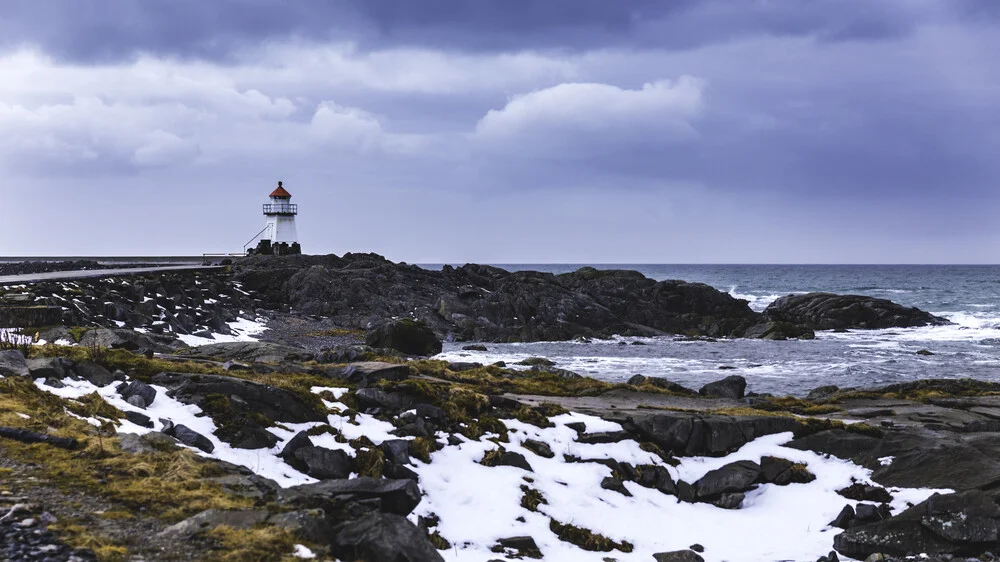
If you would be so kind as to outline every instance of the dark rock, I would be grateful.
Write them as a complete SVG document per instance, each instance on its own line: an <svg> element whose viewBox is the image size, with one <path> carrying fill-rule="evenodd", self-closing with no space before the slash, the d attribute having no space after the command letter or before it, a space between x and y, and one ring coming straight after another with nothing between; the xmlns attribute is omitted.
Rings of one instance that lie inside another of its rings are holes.
<svg viewBox="0 0 1000 562"><path fill-rule="evenodd" d="M815 338L815 334L814 330L804 326L788 322L768 321L753 325L744 332L743 337L755 339L776 340L781 341L791 339L801 339L806 340Z"/></svg>
<svg viewBox="0 0 1000 562"><path fill-rule="evenodd" d="M677 488L677 496L679 501L690 503L695 503L698 499L697 492L694 486L684 481L678 481L676 486Z"/></svg>
<svg viewBox="0 0 1000 562"><path fill-rule="evenodd" d="M888 507L882 508L871 504L863 503L859 503L856 508L855 513L855 519L854 524L859 525L863 525L880 521L890 518Z"/></svg>
<svg viewBox="0 0 1000 562"><path fill-rule="evenodd" d="M884 488L860 483L855 483L848 487L838 490L837 493L845 498L857 501L864 501L880 503L891 503L894 497Z"/></svg>
<svg viewBox="0 0 1000 562"><path fill-rule="evenodd" d="M838 555L835 551L831 551L830 553L817 559L817 562L840 562L840 559Z"/></svg>
<svg viewBox="0 0 1000 562"><path fill-rule="evenodd" d="M294 459L295 452L300 449L306 447L312 447L313 445L307 431L301 431L290 439L286 444L278 456L283 458L287 463L289 459Z"/></svg>
<svg viewBox="0 0 1000 562"><path fill-rule="evenodd" d="M415 410L417 417L429 421L439 424L446 424L449 420L448 415L441 408L428 404L417 404Z"/></svg>
<svg viewBox="0 0 1000 562"><path fill-rule="evenodd" d="M812 401L822 401L828 399L840 391L839 387L832 385L828 385L815 388L808 393L806 399Z"/></svg>
<svg viewBox="0 0 1000 562"><path fill-rule="evenodd" d="M601 488L617 492L627 497L632 497L632 495L624 485L622 481L613 477L605 477L601 483Z"/></svg>
<svg viewBox="0 0 1000 562"><path fill-rule="evenodd" d="M926 356L931 356L935 355L934 353L926 349L922 349L916 352L917 355Z"/></svg>
<svg viewBox="0 0 1000 562"><path fill-rule="evenodd" d="M364 388L356 390L355 395L361 405L367 408L382 408L393 411L405 410L414 406L419 398L400 391L389 392L373 388Z"/></svg>
<svg viewBox="0 0 1000 562"><path fill-rule="evenodd" d="M450 362L448 365L448 369L455 372L462 372L471 370L483 367L483 363L471 362Z"/></svg>
<svg viewBox="0 0 1000 562"><path fill-rule="evenodd" d="M496 546L491 551L498 553L508 553L508 557L521 558L527 558L542 559L543 555L533 538L529 536L514 537L499 539Z"/></svg>
<svg viewBox="0 0 1000 562"><path fill-rule="evenodd" d="M245 363L284 363L303 360L304 351L298 348L267 342L225 342L205 345L183 350L179 355L195 358L208 359L221 362L233 361Z"/></svg>
<svg viewBox="0 0 1000 562"><path fill-rule="evenodd" d="M214 450L214 444L207 438L184 425L180 424L173 427L168 434L174 437L183 444L199 449L207 453L212 453Z"/></svg>
<svg viewBox="0 0 1000 562"><path fill-rule="evenodd" d="M485 352L489 350L485 345L474 344L472 345L467 345L462 347L462 350L469 351L476 351Z"/></svg>
<svg viewBox="0 0 1000 562"><path fill-rule="evenodd" d="M352 471L352 458L345 452L341 450L333 450L312 446L306 446L297 449L293 454L294 459L301 465L305 467L305 474L321 480L348 478Z"/></svg>
<svg viewBox="0 0 1000 562"><path fill-rule="evenodd" d="M410 372L408 365L372 361L352 363L343 368L340 376L348 382L355 384L360 388L369 387L380 381L397 381L409 378Z"/></svg>
<svg viewBox="0 0 1000 562"><path fill-rule="evenodd" d="M366 344L372 347L393 349L409 355L428 356L435 355L442 352L442 343L430 328L423 322L407 318L403 318L384 322L370 329L366 335Z"/></svg>
<svg viewBox="0 0 1000 562"><path fill-rule="evenodd" d="M235 448L252 450L273 448L277 444L279 440L274 434L262 428L249 425L245 425L237 428L233 431L216 431L216 436L225 441Z"/></svg>
<svg viewBox="0 0 1000 562"><path fill-rule="evenodd" d="M326 541L329 526L325 514L322 510L301 510L273 515L267 520L268 524L290 531L293 535L314 543L321 544Z"/></svg>
<svg viewBox="0 0 1000 562"><path fill-rule="evenodd" d="M642 465L637 468L639 476L635 481L643 487L656 489L661 492L668 495L673 495L677 493L677 487L666 468L658 465Z"/></svg>
<svg viewBox="0 0 1000 562"><path fill-rule="evenodd" d="M740 417L716 416L682 412L660 412L652 415L635 416L627 426L627 430L636 434L644 441L650 441L669 453L687 456L721 456L737 450L748 442L759 437L770 434L796 430L800 425L795 419L787 417Z"/></svg>
<svg viewBox="0 0 1000 562"><path fill-rule="evenodd" d="M521 445L533 453L544 458L554 458L554 454L548 444L544 442L531 439L525 439Z"/></svg>
<svg viewBox="0 0 1000 562"><path fill-rule="evenodd" d="M578 433L582 433L586 431L586 426L585 422L572 422L566 424L566 427L572 429Z"/></svg>
<svg viewBox="0 0 1000 562"><path fill-rule="evenodd" d="M930 314L915 308L904 307L888 300L858 295L838 295L826 293L810 293L798 295L789 295L778 299L768 306L763 313L764 318L770 321L788 322L818 330L845 329L879 329L951 324L948 320Z"/></svg>
<svg viewBox="0 0 1000 562"><path fill-rule="evenodd" d="M210 395L220 395L225 396L238 405L241 410L258 414L277 422L302 423L312 421L326 421L327 417L326 409L319 400L313 400L314 396L305 397L292 391L246 380L220 375L195 375L179 373L159 373L152 378L152 383L170 388L168 395L183 402L200 406Z"/></svg>
<svg viewBox="0 0 1000 562"><path fill-rule="evenodd" d="M422 530L405 518L394 514L374 512L341 524L331 530L329 541L333 555L344 560L364 560L368 562L443 562L443 559Z"/></svg>
<svg viewBox="0 0 1000 562"><path fill-rule="evenodd" d="M710 502L717 507L724 509L738 509L740 508L745 497L744 493L725 493Z"/></svg>
<svg viewBox="0 0 1000 562"><path fill-rule="evenodd" d="M0 376L18 376L27 377L30 373L27 363L24 356L20 351L12 350L0 351Z"/></svg>
<svg viewBox="0 0 1000 562"><path fill-rule="evenodd" d="M415 482L409 479L397 480L361 477L347 480L326 480L318 483L302 485L279 490L279 502L286 505L309 508L322 508L333 503L340 497L352 497L358 500L375 499L380 501L380 508L382 512L406 516L419 504L421 497L420 490Z"/></svg>
<svg viewBox="0 0 1000 562"><path fill-rule="evenodd" d="M791 483L807 483L815 480L815 476L808 471L804 466L796 464L784 459L768 456L764 456L761 460L761 481L764 483L772 483L781 486L787 485Z"/></svg>
<svg viewBox="0 0 1000 562"><path fill-rule="evenodd" d="M553 361L543 357L530 357L525 359L518 362L518 365L526 366L539 367L552 367L557 364Z"/></svg>
<svg viewBox="0 0 1000 562"><path fill-rule="evenodd" d="M722 380L713 382L705 385L699 392L700 395L708 397L716 397L740 400L744 398L745 391L747 384L745 378L736 375L732 375Z"/></svg>
<svg viewBox="0 0 1000 562"><path fill-rule="evenodd" d="M382 451L386 461L396 465L405 465L410 463L410 458L409 449L410 441L401 439L383 441L378 447Z"/></svg>
<svg viewBox="0 0 1000 562"><path fill-rule="evenodd" d="M694 544L689 547L690 549L691 550L697 553L704 553L705 549L702 545L698 544Z"/></svg>
<svg viewBox="0 0 1000 562"><path fill-rule="evenodd" d="M995 548L998 537L1000 508L990 496L983 492L976 490L960 493L934 496L894 517L866 525L856 526L835 537L834 546L839 553L852 558L862 559L874 553L898 556L906 556L916 554L978 556Z"/></svg>
<svg viewBox="0 0 1000 562"><path fill-rule="evenodd" d="M155 389L145 383L136 380L123 387L119 387L119 393L124 399L128 400L133 397L138 397L142 402L142 408L145 408L152 404L157 394Z"/></svg>
<svg viewBox="0 0 1000 562"><path fill-rule="evenodd" d="M153 428L154 424L150 417L138 412L132 411L126 411L125 414L126 419L131 422L142 427Z"/></svg>
<svg viewBox="0 0 1000 562"><path fill-rule="evenodd" d="M73 372L79 377L90 382L99 387L104 387L115 382L115 378L112 373L102 366L90 361L84 361L73 366Z"/></svg>
<svg viewBox="0 0 1000 562"><path fill-rule="evenodd" d="M632 439L632 437L628 432L622 431L610 432L586 433L578 436L577 441L582 444L604 444L617 443L621 441Z"/></svg>
<svg viewBox="0 0 1000 562"><path fill-rule="evenodd" d="M509 466L519 468L533 473L533 469L522 454L514 452L502 450L487 452L481 464L492 467L501 466Z"/></svg>
<svg viewBox="0 0 1000 562"><path fill-rule="evenodd" d="M739 461L725 465L718 469L709 472L694 484L699 499L706 499L718 497L722 494L744 492L750 490L759 477L761 470L760 465L751 461Z"/></svg>
<svg viewBox="0 0 1000 562"><path fill-rule="evenodd" d="M848 529L851 525L855 518L855 509L850 505L845 505L845 506L833 521L828 525L843 529Z"/></svg>
<svg viewBox="0 0 1000 562"><path fill-rule="evenodd" d="M663 553L657 553L653 555L655 562L704 562L704 559L697 553L692 550L681 550L683 551L678 551Z"/></svg>

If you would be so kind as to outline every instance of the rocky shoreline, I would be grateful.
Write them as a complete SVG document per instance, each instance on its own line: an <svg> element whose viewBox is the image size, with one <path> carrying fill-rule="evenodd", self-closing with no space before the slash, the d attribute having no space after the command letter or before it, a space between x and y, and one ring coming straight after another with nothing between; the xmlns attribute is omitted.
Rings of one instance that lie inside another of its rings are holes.
<svg viewBox="0 0 1000 562"><path fill-rule="evenodd" d="M371 562L540 559L681 561L740 559L756 548L755 560L891 560L926 554L929 560L992 559L1000 531L1000 385L969 380L932 380L874 388L818 387L804 399L756 394L740 376L729 376L695 389L639 374L621 385L585 378L541 357L513 366L475 362L476 344L462 362L434 361L443 339L503 342L677 333L685 337L811 338L815 331L945 324L946 320L881 299L819 293L783 297L761 313L712 287L678 281L655 282L634 272L584 269L563 276L471 265L432 272L365 253L336 256L253 257L236 263L230 273L174 273L121 280L112 278L0 288L0 306L40 306L58 309L64 325L25 330L20 340L0 339L0 515L11 560L173 560L288 560L297 557ZM240 330L260 319L271 328L256 340ZM675 526L671 534L643 523L665 517ZM2 504L5 493L21 505Z"/></svg>
<svg viewBox="0 0 1000 562"><path fill-rule="evenodd" d="M207 560L226 550L226 533L271 533L284 537L278 543L345 560L439 560L459 536L437 473L481 472L522 481L522 518L549 522L531 536L502 536L487 546L506 559L578 548L582 556L595 543L612 559L629 560L649 547L642 535L628 536L559 519L559 496L546 483L547 464L592 475L596 488L580 488L574 493L669 499L675 505L707 504L720 513L743 510L778 490L828 481L821 456L797 457L795 451L851 460L868 478L835 486L842 500L826 522L830 549L858 560L929 554L930 560L989 555L1000 520L995 485L1000 479L1000 385L970 381L931 381L873 389L817 389L808 400L748 394L740 377L728 377L699 389L685 389L664 380L639 377L619 386L577 377L539 361L535 370L405 359L391 350L356 345L339 347L333 354L356 354L358 361L318 364L276 344L232 343L193 349L184 355L150 359L121 349L95 359L83 348L40 347L23 359L18 351L0 353L0 426L20 429L0 436L0 448L20 473L43 458L56 467L63 452L85 471L152 461L169 466L173 457L195 451L204 467L189 474L185 486L212 487L213 501L172 501L152 496L130 503L113 491L131 476L114 476L102 485L81 491L77 473L59 484L64 490L93 495L121 512L121 525L145 525L139 505L165 501L173 514L161 520L157 537L197 538ZM704 551L657 551L655 560L717 559L724 543L701 540ZM98 558L117 559L107 552L142 552L143 560L169 560L175 551L146 551L133 540L118 538ZM239 467L240 451L274 454L274 464ZM687 462L719 457L718 469L691 473ZM72 439L74 444L25 443L32 434ZM754 457L753 448L787 434L779 443ZM201 412L202 419L181 413L184 404ZM896 496L928 499L902 505ZM30 487L17 490L31 504ZM40 480L52 479L43 467Z"/></svg>

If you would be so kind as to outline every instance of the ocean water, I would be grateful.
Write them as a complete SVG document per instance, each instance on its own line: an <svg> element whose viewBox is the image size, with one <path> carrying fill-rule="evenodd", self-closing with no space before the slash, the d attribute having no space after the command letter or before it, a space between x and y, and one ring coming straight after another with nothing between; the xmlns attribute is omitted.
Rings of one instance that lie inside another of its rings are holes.
<svg viewBox="0 0 1000 562"><path fill-rule="evenodd" d="M604 380L621 382L636 374L663 377L696 389L708 382L736 373L748 379L748 391L801 395L818 386L865 387L929 378L976 378L1000 382L1000 266L750 265L638 265L591 265L596 268L635 269L656 280L675 279L702 282L747 301L758 312L782 295L815 291L869 295L916 307L955 321L953 326L847 332L843 333L818 332L816 340L779 342L754 340L680 341L672 337L650 338L619 338L582 343L575 342L508 344L487 343L488 353L461 351L462 344L447 343L442 357L452 360L513 363L530 356L544 356L556 361L559 367ZM561 273L575 270L583 265L535 265L497 264L506 269ZM924 348L935 355L917 355Z"/></svg>

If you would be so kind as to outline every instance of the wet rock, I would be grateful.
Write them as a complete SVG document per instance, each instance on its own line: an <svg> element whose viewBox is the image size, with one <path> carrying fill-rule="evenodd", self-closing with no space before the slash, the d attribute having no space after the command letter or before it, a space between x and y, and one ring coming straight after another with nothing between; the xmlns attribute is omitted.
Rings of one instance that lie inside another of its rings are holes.
<svg viewBox="0 0 1000 562"><path fill-rule="evenodd" d="M817 330L848 329L878 329L910 327L929 325L947 325L951 322L918 309L899 305L888 300L858 295L838 295L826 293L809 293L781 297L766 308L763 313L764 318L770 321L788 322Z"/></svg>
<svg viewBox="0 0 1000 562"><path fill-rule="evenodd" d="M721 380L706 384L699 392L700 395L708 397L716 397L740 400L744 398L745 391L747 384L744 377L733 375Z"/></svg>
<svg viewBox="0 0 1000 562"><path fill-rule="evenodd" d="M780 341L791 339L800 339L807 340L816 338L814 330L804 326L788 322L772 321L768 321L753 325L744 332L743 337L755 339L775 340Z"/></svg>
<svg viewBox="0 0 1000 562"><path fill-rule="evenodd" d="M518 362L518 365L526 366L539 367L552 367L557 364L553 361L543 357L530 357L525 359Z"/></svg>
<svg viewBox="0 0 1000 562"><path fill-rule="evenodd" d="M462 347L462 350L469 351L476 351L485 352L489 350L486 346L478 344L473 344L471 345L466 345Z"/></svg>
<svg viewBox="0 0 1000 562"><path fill-rule="evenodd" d="M426 356L435 355L442 352L442 343L430 328L423 322L407 318L403 318L384 322L368 330L366 337L366 344L372 347L393 349L409 355Z"/></svg>

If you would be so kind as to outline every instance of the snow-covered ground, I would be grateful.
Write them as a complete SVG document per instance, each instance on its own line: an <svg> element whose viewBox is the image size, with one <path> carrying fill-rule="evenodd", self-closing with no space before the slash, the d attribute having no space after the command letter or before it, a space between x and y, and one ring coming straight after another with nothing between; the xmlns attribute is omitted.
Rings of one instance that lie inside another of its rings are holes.
<svg viewBox="0 0 1000 562"><path fill-rule="evenodd" d="M441 519L437 531L454 546L442 554L447 561L474 562L506 559L490 550L501 537L532 536L548 561L599 562L609 556L622 561L649 561L653 553L684 549L696 543L704 546L707 561L813 561L831 550L834 535L841 531L827 525L846 504L857 504L834 493L856 480L870 483L871 471L847 461L784 447L793 435L786 433L762 437L724 458L682 458L680 466L670 467L632 441L607 444L581 444L567 423L584 422L588 432L617 431L621 426L595 417L572 413L551 418L554 427L544 429L515 420L502 420L511 430L505 449L524 455L534 471L506 466L487 467L478 463L487 452L499 447L486 436L476 442L460 436L461 444L448 445L444 434L438 434L442 449L432 454L431 463L411 460L425 496L410 518L434 514ZM566 463L563 455L665 466L673 478L693 483L707 472L739 459L758 461L767 454L802 463L818 478L809 484L763 485L748 494L740 510L726 510L707 504L679 503L676 497L626 482L631 498L599 486L612 470L598 463ZM154 430L123 421L117 425L118 432L143 433L163 428L160 418L187 426L212 441L216 448L211 455L195 449L195 453L241 465L286 487L316 481L285 464L277 455L292 436L319 423L288 424L270 430L281 440L274 448L251 451L233 448L213 435L216 425L195 406L182 404L166 395L166 388L154 386L158 395L146 410L127 404L115 390L118 383L100 388L86 381L64 380L65 388L52 388L39 379L37 387L71 400L96 391L117 409L143 412L154 420ZM549 527L550 518L634 544L634 552L589 552L559 540ZM376 444L393 437L391 424L361 413L353 421L335 412L347 410L341 402L325 401L332 411L327 422L350 439L364 435ZM895 498L892 506L897 512L940 491L925 489L890 489ZM521 506L522 485L539 491L546 500L535 513ZM546 460L522 446L527 438L547 443L556 457ZM354 453L354 449L326 434L311 438L315 445ZM314 387L313 393L331 392L338 401L345 389Z"/></svg>

